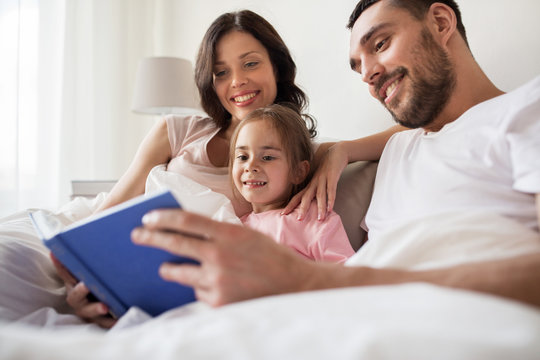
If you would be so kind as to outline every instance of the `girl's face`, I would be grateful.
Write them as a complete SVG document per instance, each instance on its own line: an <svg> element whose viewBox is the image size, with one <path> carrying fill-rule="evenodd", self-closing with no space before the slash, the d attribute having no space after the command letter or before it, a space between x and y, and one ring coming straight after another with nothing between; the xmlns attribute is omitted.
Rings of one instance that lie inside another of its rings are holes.
<svg viewBox="0 0 540 360"><path fill-rule="evenodd" d="M290 196L295 179L291 179L290 173L290 166L286 152L282 145L281 139L276 131L267 120L255 120L243 125L238 134L235 146L234 160L232 166L232 177L235 186L245 199L252 204L255 213L282 208Z"/></svg>
<svg viewBox="0 0 540 360"><path fill-rule="evenodd" d="M273 103L277 94L277 87L274 69L267 51L265 47L249 33L238 31L231 31L223 36L216 45L216 60L214 66L214 85L216 93L221 103L232 116L232 122L236 123L253 110Z"/></svg>

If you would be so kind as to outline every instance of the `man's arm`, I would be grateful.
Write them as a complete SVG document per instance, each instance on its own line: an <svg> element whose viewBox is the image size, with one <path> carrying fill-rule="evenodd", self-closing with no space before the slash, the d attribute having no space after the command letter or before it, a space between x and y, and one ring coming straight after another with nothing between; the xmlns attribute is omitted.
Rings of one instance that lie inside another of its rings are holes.
<svg viewBox="0 0 540 360"><path fill-rule="evenodd" d="M506 259L475 263L471 263L442 269L421 271L409 271L401 270L346 267L341 275L336 273L333 283L340 285L334 287L349 286L382 285L398 284L414 282L424 282L447 287L475 291L495 295L540 307L540 252Z"/></svg>
<svg viewBox="0 0 540 360"><path fill-rule="evenodd" d="M362 160L366 161L379 160L386 144L388 140L394 133L407 129L401 125L396 125L376 134L354 140L346 141L341 141L337 143L324 143L319 146L313 162L313 169L315 172L309 184L300 192L293 197L282 211L283 214L288 214L298 207L298 219L301 220L307 212L313 199L317 198L318 216L319 220L324 220L326 216L333 208L335 200L337 184L340 176L343 170L348 163Z"/></svg>
<svg viewBox="0 0 540 360"><path fill-rule="evenodd" d="M312 290L356 286L397 284L413 282L424 282L449 287L482 292L513 299L540 307L540 253L500 260L462 265L449 268L427 271L409 271L389 269L376 269L365 267L346 267L340 264L318 263L302 258L288 248L277 244L267 236L239 225L217 222L202 216L178 210L160 210L148 214L143 220L145 227L136 229L132 235L133 241L139 244L158 247L179 255L191 257L200 261L202 266L169 264L163 264L159 272L165 279L192 286L198 299L214 306L269 295ZM198 237L186 235L197 233Z"/></svg>

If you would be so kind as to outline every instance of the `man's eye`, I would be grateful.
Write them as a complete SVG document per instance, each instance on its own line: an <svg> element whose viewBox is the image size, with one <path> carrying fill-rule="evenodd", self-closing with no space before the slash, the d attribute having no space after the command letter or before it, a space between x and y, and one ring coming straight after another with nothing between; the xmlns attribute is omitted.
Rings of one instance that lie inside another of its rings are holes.
<svg viewBox="0 0 540 360"><path fill-rule="evenodd" d="M383 40L377 43L375 47L375 51L378 52L386 45L387 41L387 39L386 39L384 40Z"/></svg>

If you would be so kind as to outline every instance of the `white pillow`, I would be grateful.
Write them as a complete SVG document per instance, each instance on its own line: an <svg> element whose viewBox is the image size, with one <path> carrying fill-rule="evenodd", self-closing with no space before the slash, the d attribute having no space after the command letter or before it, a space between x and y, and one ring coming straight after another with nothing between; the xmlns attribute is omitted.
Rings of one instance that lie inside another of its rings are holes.
<svg viewBox="0 0 540 360"><path fill-rule="evenodd" d="M51 307L60 312L67 311L65 300L65 289L63 283L59 278L49 256L49 251L41 242L35 232L28 214L30 210L14 214L0 223L0 318L12 321L17 320L43 307Z"/></svg>

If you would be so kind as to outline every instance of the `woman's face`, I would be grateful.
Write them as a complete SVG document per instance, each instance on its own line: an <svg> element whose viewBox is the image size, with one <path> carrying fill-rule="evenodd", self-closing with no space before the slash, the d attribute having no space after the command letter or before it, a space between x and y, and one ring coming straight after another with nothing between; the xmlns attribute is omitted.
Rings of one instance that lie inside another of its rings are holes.
<svg viewBox="0 0 540 360"><path fill-rule="evenodd" d="M276 78L271 60L265 47L249 33L238 31L231 31L223 36L216 45L216 59L213 70L215 91L221 103L232 116L232 123L237 122L242 119L250 112L258 108L272 104L276 98L277 92Z"/></svg>

